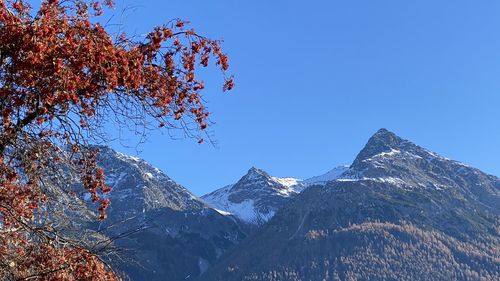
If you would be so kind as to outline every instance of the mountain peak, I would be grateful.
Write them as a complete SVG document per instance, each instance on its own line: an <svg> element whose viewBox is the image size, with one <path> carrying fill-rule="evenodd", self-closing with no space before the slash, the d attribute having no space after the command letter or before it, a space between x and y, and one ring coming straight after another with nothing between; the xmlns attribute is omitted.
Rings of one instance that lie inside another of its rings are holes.
<svg viewBox="0 0 500 281"><path fill-rule="evenodd" d="M262 169L260 169L254 166L253 166L247 171L249 172L253 172L262 171Z"/></svg>
<svg viewBox="0 0 500 281"><path fill-rule="evenodd" d="M371 157L378 154L391 151L392 149L396 149L400 147L402 143L407 142L392 132L384 128L381 128L369 139L367 143L357 156L353 164L353 165Z"/></svg>
<svg viewBox="0 0 500 281"><path fill-rule="evenodd" d="M382 136L395 135L394 133L385 128L381 128L372 136Z"/></svg>
<svg viewBox="0 0 500 281"><path fill-rule="evenodd" d="M373 142L382 142L388 144L398 144L403 140L394 133L384 128L381 128L370 138L367 144L373 144Z"/></svg>
<svg viewBox="0 0 500 281"><path fill-rule="evenodd" d="M242 178L249 179L251 179L265 177L270 177L264 170L257 168L254 166L252 166L248 171L246 175Z"/></svg>

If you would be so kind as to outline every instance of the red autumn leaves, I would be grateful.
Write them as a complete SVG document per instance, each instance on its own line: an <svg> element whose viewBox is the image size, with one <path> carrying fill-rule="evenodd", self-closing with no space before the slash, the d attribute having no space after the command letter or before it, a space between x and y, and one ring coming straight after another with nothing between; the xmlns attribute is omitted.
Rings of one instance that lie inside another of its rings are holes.
<svg viewBox="0 0 500 281"><path fill-rule="evenodd" d="M104 195L112 190L105 183L105 173L96 165L96 154L83 146L85 136L92 135L101 114L114 111L117 104L124 104L136 109L145 119L150 118L159 127L171 127L175 121L184 124L191 121L200 132L206 129L209 114L202 99L203 81L198 79L197 69L213 63L224 73L229 69L228 58L221 50L220 41L208 39L187 28L187 23L180 20L156 28L143 39L130 38L124 33L115 37L94 19L105 11L103 7L113 7L113 1L80 0L72 1L43 0L38 11L32 11L28 3L21 0L0 0L0 215L3 229L12 228L12 233L0 235L0 260L13 260L15 265L10 273L15 279L37 274L48 280L97 280L95 273L109 278L110 271L99 262L98 258L83 248L74 245L61 247L54 244L44 244L47 239L38 237L37 244L30 240L43 232L32 233L30 222L48 198L39 184L42 174L55 165L59 146L71 147L72 164L79 173L82 184L94 202L98 204L99 218L104 219L111 203ZM15 254L30 250L37 262L25 263ZM222 90L230 90L235 86L232 77L226 77ZM39 273L53 270L52 260L64 265L49 276ZM0 279L8 277L0 269Z"/></svg>

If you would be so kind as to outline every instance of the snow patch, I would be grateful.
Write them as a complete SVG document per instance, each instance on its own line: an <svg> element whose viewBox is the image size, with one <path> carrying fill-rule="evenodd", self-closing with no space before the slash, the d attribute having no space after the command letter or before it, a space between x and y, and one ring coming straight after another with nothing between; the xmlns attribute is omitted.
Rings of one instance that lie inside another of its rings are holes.
<svg viewBox="0 0 500 281"><path fill-rule="evenodd" d="M248 223L257 224L260 222L269 220L274 214L274 211L270 211L266 213L259 212L256 208L254 201L250 199L244 200L238 203L230 201L229 198L230 192L233 185L229 185L202 197L203 200L216 211L224 215L233 215L244 221Z"/></svg>
<svg viewBox="0 0 500 281"><path fill-rule="evenodd" d="M308 185L317 184L323 185L330 181L336 180L337 179L345 172L349 169L349 166L345 165L343 165L335 168L322 175L313 177L310 178L305 180L304 183Z"/></svg>
<svg viewBox="0 0 500 281"><path fill-rule="evenodd" d="M393 177L361 177L359 178L340 178L335 181L342 182L346 182L367 181L372 181L376 182L387 183L398 186L402 186L406 185L408 186L410 185L403 180L399 178Z"/></svg>
<svg viewBox="0 0 500 281"><path fill-rule="evenodd" d="M142 160L140 158L128 155L125 154L120 152L116 152L116 153L118 157L119 158L123 160L131 160L135 162L141 162Z"/></svg>
<svg viewBox="0 0 500 281"><path fill-rule="evenodd" d="M397 154L401 153L401 151L396 149L391 149L391 151L387 152L383 152L374 156L375 157L382 157L393 156Z"/></svg>
<svg viewBox="0 0 500 281"><path fill-rule="evenodd" d="M226 216L232 215L232 213L217 209L218 208L212 208L220 214Z"/></svg>
<svg viewBox="0 0 500 281"><path fill-rule="evenodd" d="M391 150L389 151L383 152L375 155L369 158L362 160L364 162L368 162L375 161L381 158L385 158L389 157L394 156L401 153L401 151L396 149L391 148Z"/></svg>
<svg viewBox="0 0 500 281"><path fill-rule="evenodd" d="M296 185L300 183L302 180L295 178L288 177L288 178L271 177L272 179L273 180L288 188Z"/></svg>

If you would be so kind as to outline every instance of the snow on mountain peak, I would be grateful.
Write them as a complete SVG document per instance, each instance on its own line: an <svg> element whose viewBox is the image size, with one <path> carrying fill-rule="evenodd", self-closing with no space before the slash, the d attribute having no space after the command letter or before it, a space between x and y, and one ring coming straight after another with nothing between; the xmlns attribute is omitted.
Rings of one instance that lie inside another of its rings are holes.
<svg viewBox="0 0 500 281"><path fill-rule="evenodd" d="M266 172L261 169L259 169L255 167L251 167L248 171L247 174L241 179L250 180L258 179L262 178L266 178L270 177Z"/></svg>
<svg viewBox="0 0 500 281"><path fill-rule="evenodd" d="M327 182L336 179L348 169L348 166L341 166L331 170L326 174L305 180L291 177L277 177L271 176L263 170L253 167L237 183L222 188L201 197L206 203L219 210L226 213L231 213L243 221L254 224L259 224L270 219L279 208L290 198L303 191L307 186L315 184L323 185Z"/></svg>
<svg viewBox="0 0 500 281"><path fill-rule="evenodd" d="M283 178L275 177L271 177L272 179L273 180L279 183L284 186L289 188L297 185L301 183L302 181L302 180L295 178L289 177Z"/></svg>
<svg viewBox="0 0 500 281"><path fill-rule="evenodd" d="M304 180L304 183L308 185L319 184L324 184L330 181L336 180L345 172L349 169L349 165L343 165L334 168L326 173L322 175L317 176Z"/></svg>
<svg viewBox="0 0 500 281"><path fill-rule="evenodd" d="M201 197L208 204L221 211L231 213L243 221L254 224L259 224L265 222L271 218L277 210L287 199L302 191L303 187L300 179L288 177L287 178L273 177L266 172L253 166L239 181L232 185L227 186Z"/></svg>

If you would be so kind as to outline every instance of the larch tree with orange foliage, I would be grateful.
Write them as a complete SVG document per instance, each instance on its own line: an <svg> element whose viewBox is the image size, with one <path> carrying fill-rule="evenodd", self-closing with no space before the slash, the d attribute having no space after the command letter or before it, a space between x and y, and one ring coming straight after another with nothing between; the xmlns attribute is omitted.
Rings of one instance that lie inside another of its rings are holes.
<svg viewBox="0 0 500 281"><path fill-rule="evenodd" d="M208 124L208 114L201 95L204 85L195 74L198 66L207 67L212 60L224 73L228 68L227 56L220 49L220 41L211 40L199 35L179 20L157 27L143 40L137 40L124 34L112 34L98 23L104 7L113 7L113 0L97 1L73 0L69 1L43 0L39 9L35 11L24 0L0 0L0 280L117 280L117 276L96 253L76 241L65 237L46 222L48 215L43 211L53 198L44 191L43 179L61 163L71 166L78 173L81 183L97 205L101 220L106 218L106 209L110 203L103 195L112 191L105 183L105 172L96 165L96 152L87 145L101 136L102 123L112 120L122 125L132 121L143 127L147 124L165 128L182 128L201 142L201 136ZM225 75L223 90L232 90L233 80Z"/></svg>

